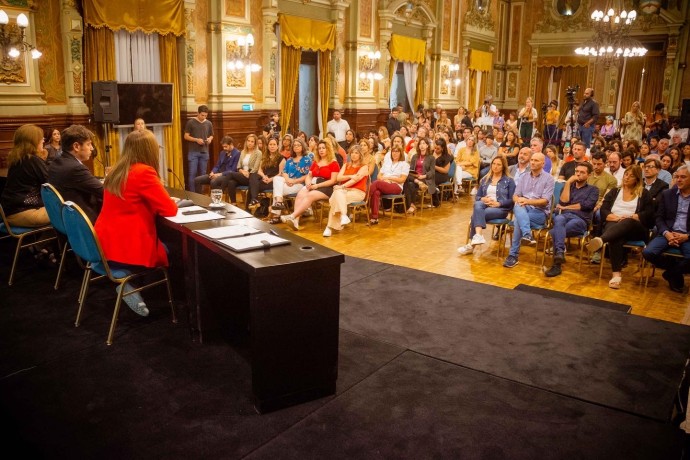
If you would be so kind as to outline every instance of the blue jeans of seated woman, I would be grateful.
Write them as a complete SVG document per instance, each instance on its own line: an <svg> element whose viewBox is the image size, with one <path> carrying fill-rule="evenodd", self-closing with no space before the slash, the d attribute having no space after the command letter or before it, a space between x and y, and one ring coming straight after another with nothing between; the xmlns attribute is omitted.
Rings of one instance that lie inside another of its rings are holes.
<svg viewBox="0 0 690 460"><path fill-rule="evenodd" d="M207 174L207 166L209 158L209 153L197 152L188 152L188 177L187 186L190 191L195 192L195 183L194 179L198 176Z"/></svg>
<svg viewBox="0 0 690 460"><path fill-rule="evenodd" d="M474 202L474 210L471 219L470 237L474 236L476 227L486 228L486 220L502 219L506 218L509 212L510 211L497 207L489 207L484 201L479 200Z"/></svg>
<svg viewBox="0 0 690 460"><path fill-rule="evenodd" d="M513 211L514 217L513 221L514 225L513 239L509 253L510 256L518 257L520 249L521 239L523 235L531 235L531 229L543 226L546 220L546 215L542 209L531 206L523 206L515 204Z"/></svg>

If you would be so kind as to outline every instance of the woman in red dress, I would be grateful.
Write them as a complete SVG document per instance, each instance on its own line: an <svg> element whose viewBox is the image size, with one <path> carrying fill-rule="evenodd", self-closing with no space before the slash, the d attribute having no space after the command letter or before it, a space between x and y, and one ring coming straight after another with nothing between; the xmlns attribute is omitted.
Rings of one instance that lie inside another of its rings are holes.
<svg viewBox="0 0 690 460"><path fill-rule="evenodd" d="M156 138L149 130L132 132L127 136L121 156L104 182L104 194L103 207L95 225L95 229L107 260L115 267L140 266L147 267L168 266L167 252L163 244L158 240L156 228L156 216L174 216L177 212L177 207L164 188L157 171L159 148ZM124 298L130 308L138 314L148 316L148 310L140 294L136 293ZM125 284L125 292L131 291L132 287Z"/></svg>

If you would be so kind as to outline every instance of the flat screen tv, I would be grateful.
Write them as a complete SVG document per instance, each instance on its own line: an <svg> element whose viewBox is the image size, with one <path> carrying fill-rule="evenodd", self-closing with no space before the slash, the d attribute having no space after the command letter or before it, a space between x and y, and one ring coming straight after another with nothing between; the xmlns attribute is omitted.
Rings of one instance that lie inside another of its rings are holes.
<svg viewBox="0 0 690 460"><path fill-rule="evenodd" d="M117 82L119 121L116 126L124 127L133 126L136 118L142 118L147 126L172 124L173 88L173 83L127 83Z"/></svg>

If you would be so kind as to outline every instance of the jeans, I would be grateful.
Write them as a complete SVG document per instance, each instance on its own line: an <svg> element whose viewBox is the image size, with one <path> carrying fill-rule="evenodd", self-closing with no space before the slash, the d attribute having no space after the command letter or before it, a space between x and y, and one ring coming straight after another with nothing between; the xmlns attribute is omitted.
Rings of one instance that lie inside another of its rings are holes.
<svg viewBox="0 0 690 460"><path fill-rule="evenodd" d="M678 247L684 258L671 257L662 255L664 251L670 248L667 238L660 235L651 240L643 251L643 257L657 267L668 270L676 277L680 277L690 269L690 241L687 241Z"/></svg>
<svg viewBox="0 0 690 460"><path fill-rule="evenodd" d="M553 228L549 231L553 240L555 249L554 253L565 251L565 240L567 237L582 236L586 231L588 227L588 223L577 215L571 212L567 212L562 214L557 214L553 216Z"/></svg>
<svg viewBox="0 0 690 460"><path fill-rule="evenodd" d="M514 227L513 238L509 254L510 256L518 257L520 249L521 239L523 235L531 235L531 229L541 227L546 223L546 215L542 209L531 206L523 206L516 204L513 209L514 217L513 221Z"/></svg>
<svg viewBox="0 0 690 460"><path fill-rule="evenodd" d="M474 236L476 227L486 228L486 220L502 219L506 218L509 212L508 210L498 207L490 207L485 203L480 200L474 202L474 209L471 218L470 233L470 237Z"/></svg>
<svg viewBox="0 0 690 460"><path fill-rule="evenodd" d="M187 186L190 191L195 192L195 184L194 179L200 175L207 174L207 166L209 158L209 153L197 152L190 152L188 154L188 179Z"/></svg>
<svg viewBox="0 0 690 460"><path fill-rule="evenodd" d="M579 132L581 137L581 141L585 144L586 148L590 148L591 140L592 142L592 137L594 130L594 126L593 124L588 127L586 127L582 125L579 126Z"/></svg>

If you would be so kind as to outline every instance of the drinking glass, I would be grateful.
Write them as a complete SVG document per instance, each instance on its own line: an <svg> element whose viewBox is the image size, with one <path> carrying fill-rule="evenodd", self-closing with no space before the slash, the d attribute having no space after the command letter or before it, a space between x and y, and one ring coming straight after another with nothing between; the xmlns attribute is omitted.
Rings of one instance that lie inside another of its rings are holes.
<svg viewBox="0 0 690 460"><path fill-rule="evenodd" d="M211 198L214 205L219 205L221 201L222 197L222 189L212 189L210 193Z"/></svg>

